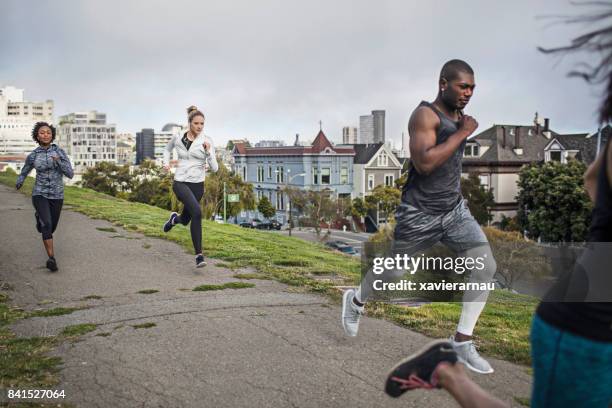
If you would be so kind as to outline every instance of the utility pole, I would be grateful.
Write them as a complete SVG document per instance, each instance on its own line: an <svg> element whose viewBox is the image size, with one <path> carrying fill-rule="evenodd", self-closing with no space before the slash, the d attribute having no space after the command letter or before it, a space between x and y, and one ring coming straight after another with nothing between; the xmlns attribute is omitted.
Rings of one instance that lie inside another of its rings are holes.
<svg viewBox="0 0 612 408"><path fill-rule="evenodd" d="M224 182L223 185L223 197L224 211L224 215L223 217L224 223L227 223L226 211L227 209L227 203L226 186L226 182Z"/></svg>

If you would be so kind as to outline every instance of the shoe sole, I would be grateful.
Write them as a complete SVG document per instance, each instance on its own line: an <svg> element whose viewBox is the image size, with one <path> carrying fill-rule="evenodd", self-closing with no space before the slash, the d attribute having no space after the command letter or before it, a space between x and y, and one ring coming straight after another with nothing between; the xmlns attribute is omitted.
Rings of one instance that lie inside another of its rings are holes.
<svg viewBox="0 0 612 408"><path fill-rule="evenodd" d="M58 271L58 269L57 265L56 265L52 267L48 264L46 266L48 270L52 271L50 272L54 272Z"/></svg>
<svg viewBox="0 0 612 408"><path fill-rule="evenodd" d="M163 232L166 233L170 231L174 225L173 224L169 224L171 225L171 228L166 231L166 229L165 228L168 223L171 223L174 213L178 215L178 213L172 212L169 218L163 226L162 229Z"/></svg>
<svg viewBox="0 0 612 408"><path fill-rule="evenodd" d="M387 392L387 385L392 377L394 372L399 369L403 365L409 363L425 354L432 348L439 345L444 344L448 344L452 350L452 344L448 340L440 339L430 342L413 354L405 358L398 363L388 372L387 379L385 383L385 392ZM404 393L397 395L393 395L386 393L392 397L397 398Z"/></svg>
<svg viewBox="0 0 612 408"><path fill-rule="evenodd" d="M490 374L494 372L494 370L492 367L490 371L486 371L480 370L476 368L463 359L459 357L458 356L458 361L463 364L470 370L479 374Z"/></svg>
<svg viewBox="0 0 612 408"><path fill-rule="evenodd" d="M207 265L208 264L204 261L205 262L202 262L196 265L196 268L201 268Z"/></svg>
<svg viewBox="0 0 612 408"><path fill-rule="evenodd" d="M356 337L356 334L353 335L348 333L347 328L345 324L345 311L346 309L345 304L346 306L349 300L348 298L350 294L355 294L354 290L348 290L343 293L342 311L342 315L341 317L343 329L346 335L350 337Z"/></svg>

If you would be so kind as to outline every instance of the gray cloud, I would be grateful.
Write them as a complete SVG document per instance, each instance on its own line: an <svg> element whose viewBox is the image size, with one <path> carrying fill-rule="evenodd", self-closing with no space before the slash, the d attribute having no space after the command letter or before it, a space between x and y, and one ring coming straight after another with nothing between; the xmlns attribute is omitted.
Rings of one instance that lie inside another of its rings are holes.
<svg viewBox="0 0 612 408"><path fill-rule="evenodd" d="M28 99L55 99L57 114L89 109L104 111L120 130L135 131L143 127L161 128L167 122L183 122L185 106L196 103L207 115L207 131L218 144L239 137L292 140L295 132L307 139L317 134L319 119L331 140L340 141L341 126L358 124L358 116L376 108L387 110L387 138L398 143L411 112L420 100L435 98L437 76L442 63L451 58L463 58L476 69L477 91L469 110L485 128L494 123L530 123L536 110L550 118L554 129L561 131L592 131L596 125L597 90L579 81L564 78L576 59L568 59L556 65L556 59L537 53L536 45L562 45L587 28L578 26L547 26L551 20L540 20L537 16L584 12L566 3L552 0L503 2L499 1L363 1L305 2L276 0L219 2L198 1L106 1L102 2L9 0L0 3L0 83L25 88Z"/></svg>

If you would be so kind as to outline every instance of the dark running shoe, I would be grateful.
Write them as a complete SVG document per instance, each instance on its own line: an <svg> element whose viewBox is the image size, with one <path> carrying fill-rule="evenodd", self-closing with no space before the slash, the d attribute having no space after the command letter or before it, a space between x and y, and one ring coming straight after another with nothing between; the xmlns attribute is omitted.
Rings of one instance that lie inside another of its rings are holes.
<svg viewBox="0 0 612 408"><path fill-rule="evenodd" d="M164 223L163 227L163 231L166 233L170 231L175 224L176 223L176 219L178 216L179 215L175 212L172 212L168 220Z"/></svg>
<svg viewBox="0 0 612 408"><path fill-rule="evenodd" d="M48 269L53 272L57 271L58 269L57 263L54 257L50 257L47 261L46 264L47 269Z"/></svg>
<svg viewBox="0 0 612 408"><path fill-rule="evenodd" d="M407 358L394 367L388 376L385 387L385 392L392 397L396 398L400 396L405 392L414 389L421 388L430 389L438 387L438 379L435 371L438 366L445 363L453 365L458 361L457 355L449 341L445 340L435 340L427 345L417 353Z"/></svg>
<svg viewBox="0 0 612 408"><path fill-rule="evenodd" d="M200 254L196 256L196 267L199 268L206 266L206 263L204 259L204 256Z"/></svg>

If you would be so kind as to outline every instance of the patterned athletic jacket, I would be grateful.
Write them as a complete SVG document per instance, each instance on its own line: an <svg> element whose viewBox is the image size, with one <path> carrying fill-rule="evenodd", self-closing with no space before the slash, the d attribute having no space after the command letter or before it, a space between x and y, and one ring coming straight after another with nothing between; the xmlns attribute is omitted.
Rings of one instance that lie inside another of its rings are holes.
<svg viewBox="0 0 612 408"><path fill-rule="evenodd" d="M74 174L69 160L65 152L54 143L47 149L39 146L28 155L24 166L17 180L16 185L20 187L32 169L36 169L36 176L35 185L32 192L32 197L37 195L52 199L64 199L63 190L64 190L63 181L63 175L71 179ZM54 156L60 158L56 161L52 160Z"/></svg>

